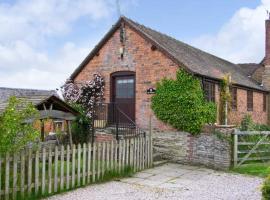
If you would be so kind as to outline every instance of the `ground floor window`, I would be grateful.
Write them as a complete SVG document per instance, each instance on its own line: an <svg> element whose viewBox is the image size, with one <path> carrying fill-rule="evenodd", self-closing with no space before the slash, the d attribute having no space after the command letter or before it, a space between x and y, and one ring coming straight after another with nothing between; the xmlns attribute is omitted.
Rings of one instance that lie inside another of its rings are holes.
<svg viewBox="0 0 270 200"><path fill-rule="evenodd" d="M267 98L266 94L263 94L263 111L266 112L267 106L265 105L267 105L266 101L267 103Z"/></svg>
<svg viewBox="0 0 270 200"><path fill-rule="evenodd" d="M203 81L203 87L205 98L208 101L215 102L215 83L208 81Z"/></svg>
<svg viewBox="0 0 270 200"><path fill-rule="evenodd" d="M231 106L232 110L235 110L236 112L237 108L237 88L236 87L232 87L230 90L231 94Z"/></svg>
<svg viewBox="0 0 270 200"><path fill-rule="evenodd" d="M247 111L253 111L253 92L249 90L247 92Z"/></svg>

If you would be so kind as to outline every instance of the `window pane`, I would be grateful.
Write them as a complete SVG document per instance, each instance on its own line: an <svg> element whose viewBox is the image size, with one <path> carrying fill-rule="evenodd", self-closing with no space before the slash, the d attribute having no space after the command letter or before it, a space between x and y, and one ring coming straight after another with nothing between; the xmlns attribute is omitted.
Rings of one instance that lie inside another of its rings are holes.
<svg viewBox="0 0 270 200"><path fill-rule="evenodd" d="M121 79L116 81L116 98L133 98L134 96L134 79Z"/></svg>

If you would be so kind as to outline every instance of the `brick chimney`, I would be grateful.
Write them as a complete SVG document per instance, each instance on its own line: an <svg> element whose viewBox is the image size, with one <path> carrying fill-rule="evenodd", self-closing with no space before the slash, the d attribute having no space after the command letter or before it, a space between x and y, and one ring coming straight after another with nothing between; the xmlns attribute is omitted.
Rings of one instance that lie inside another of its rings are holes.
<svg viewBox="0 0 270 200"><path fill-rule="evenodd" d="M269 20L268 18L265 22L265 56L263 64L264 64L265 68L264 72L262 76L262 83L265 88L269 90L270 90L270 17L269 15Z"/></svg>

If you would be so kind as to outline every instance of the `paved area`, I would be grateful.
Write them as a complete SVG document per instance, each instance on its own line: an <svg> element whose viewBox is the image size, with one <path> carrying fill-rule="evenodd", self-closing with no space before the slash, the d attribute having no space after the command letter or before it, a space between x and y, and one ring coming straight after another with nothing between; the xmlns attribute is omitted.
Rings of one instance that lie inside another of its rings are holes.
<svg viewBox="0 0 270 200"><path fill-rule="evenodd" d="M86 200L90 199L101 200L121 200L125 199L132 200L161 200L165 199L174 200L257 200L261 199L261 194L260 190L262 179L254 177L228 173L216 171L204 168L198 167L175 164L166 164L161 166L140 172L134 175L134 177L122 179L121 181L114 181L102 184L94 185L90 186L60 195L52 196L49 200Z"/></svg>

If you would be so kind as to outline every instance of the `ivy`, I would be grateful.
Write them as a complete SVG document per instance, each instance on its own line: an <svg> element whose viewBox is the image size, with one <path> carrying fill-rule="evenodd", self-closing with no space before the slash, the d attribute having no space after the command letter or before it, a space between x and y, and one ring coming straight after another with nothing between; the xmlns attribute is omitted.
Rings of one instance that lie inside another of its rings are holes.
<svg viewBox="0 0 270 200"><path fill-rule="evenodd" d="M0 154L16 152L20 150L25 147L28 143L33 142L37 140L39 136L39 132L34 127L32 123L25 123L30 119L34 119L38 116L38 112L34 106L30 103L28 103L15 97L11 97L5 110L0 116Z"/></svg>
<svg viewBox="0 0 270 200"><path fill-rule="evenodd" d="M200 81L196 78L182 70L178 70L176 80L168 79L164 79L157 84L157 88L156 93L152 98L152 108L157 118L169 124L175 128L182 131L186 131L194 134L198 134L201 130L202 126L208 123L214 123L216 120L216 105L211 102L207 102L204 97L203 91L201 87Z"/></svg>

